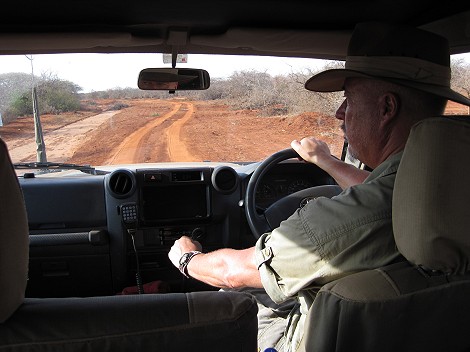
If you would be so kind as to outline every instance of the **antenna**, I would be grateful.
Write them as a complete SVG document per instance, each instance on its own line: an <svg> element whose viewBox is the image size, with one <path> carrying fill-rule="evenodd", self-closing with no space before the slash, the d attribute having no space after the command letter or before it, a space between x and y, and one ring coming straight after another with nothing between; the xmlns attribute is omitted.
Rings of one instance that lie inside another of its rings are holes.
<svg viewBox="0 0 470 352"><path fill-rule="evenodd" d="M47 162L46 150L42 130L42 126L40 121L40 117L38 107L36 87L34 72L33 61L34 60L33 55L24 55L29 60L31 64L32 90L33 114L35 133L37 160L39 162Z"/></svg>

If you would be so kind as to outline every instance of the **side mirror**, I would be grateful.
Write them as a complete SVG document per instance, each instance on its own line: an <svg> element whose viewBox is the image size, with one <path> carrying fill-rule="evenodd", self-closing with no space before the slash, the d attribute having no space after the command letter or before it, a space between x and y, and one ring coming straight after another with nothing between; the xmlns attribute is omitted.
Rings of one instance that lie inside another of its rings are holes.
<svg viewBox="0 0 470 352"><path fill-rule="evenodd" d="M209 88L210 84L210 79L209 74L206 70L186 68L148 68L141 71L138 78L138 87L143 90L167 90L171 91L182 90L204 90Z"/></svg>

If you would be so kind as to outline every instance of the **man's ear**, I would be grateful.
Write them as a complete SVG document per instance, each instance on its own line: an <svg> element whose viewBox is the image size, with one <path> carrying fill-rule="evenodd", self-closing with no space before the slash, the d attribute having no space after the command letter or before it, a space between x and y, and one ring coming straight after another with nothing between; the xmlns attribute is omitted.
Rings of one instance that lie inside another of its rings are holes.
<svg viewBox="0 0 470 352"><path fill-rule="evenodd" d="M380 109L379 109L381 116L382 123L386 124L392 121L397 115L399 110L400 104L399 98L397 94L391 92L387 92L382 95L379 99L379 103Z"/></svg>

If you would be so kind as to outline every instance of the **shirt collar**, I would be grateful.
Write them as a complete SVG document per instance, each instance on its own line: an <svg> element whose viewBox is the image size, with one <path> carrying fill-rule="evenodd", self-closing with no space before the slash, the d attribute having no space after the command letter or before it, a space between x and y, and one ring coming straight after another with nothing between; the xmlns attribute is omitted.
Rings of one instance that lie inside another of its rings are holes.
<svg viewBox="0 0 470 352"><path fill-rule="evenodd" d="M391 156L383 162L376 168L374 169L364 182L365 183L378 178L393 174L397 172L400 161L403 154L403 151L398 153Z"/></svg>

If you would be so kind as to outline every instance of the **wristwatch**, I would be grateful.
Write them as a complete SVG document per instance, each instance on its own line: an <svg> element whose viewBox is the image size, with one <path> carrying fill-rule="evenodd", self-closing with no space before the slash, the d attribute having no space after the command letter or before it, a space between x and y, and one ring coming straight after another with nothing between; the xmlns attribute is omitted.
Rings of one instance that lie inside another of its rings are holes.
<svg viewBox="0 0 470 352"><path fill-rule="evenodd" d="M179 270L184 276L188 278L190 277L187 271L187 267L192 258L197 255L203 253L199 251L189 251L191 252L187 252L182 255L179 261Z"/></svg>

